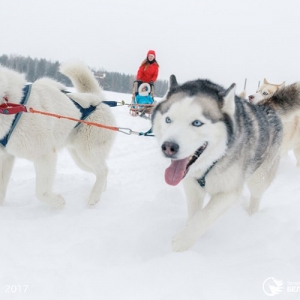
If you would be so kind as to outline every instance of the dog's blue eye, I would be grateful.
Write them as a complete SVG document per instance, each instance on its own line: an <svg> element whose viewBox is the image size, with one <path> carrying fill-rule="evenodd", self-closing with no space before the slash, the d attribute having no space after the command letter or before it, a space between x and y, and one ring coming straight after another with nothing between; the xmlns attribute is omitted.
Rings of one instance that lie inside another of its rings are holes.
<svg viewBox="0 0 300 300"><path fill-rule="evenodd" d="M196 120L192 122L192 125L196 127L199 127L204 124L200 121L198 120Z"/></svg>
<svg viewBox="0 0 300 300"><path fill-rule="evenodd" d="M263 95L268 95L268 93L267 92L263 92Z"/></svg>
<svg viewBox="0 0 300 300"><path fill-rule="evenodd" d="M171 123L171 119L168 117L167 116L165 120L166 122L167 123Z"/></svg>

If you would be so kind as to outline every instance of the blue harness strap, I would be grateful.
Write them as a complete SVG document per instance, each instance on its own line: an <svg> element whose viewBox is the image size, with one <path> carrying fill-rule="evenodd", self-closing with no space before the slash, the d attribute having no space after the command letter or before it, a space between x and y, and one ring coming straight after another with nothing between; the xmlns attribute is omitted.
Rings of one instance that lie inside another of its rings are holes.
<svg viewBox="0 0 300 300"><path fill-rule="evenodd" d="M81 120L85 120L96 108L96 106L91 106L87 108L84 108L79 104L77 102L70 98L70 99L79 110L80 110L81 114ZM109 106L109 107L113 107L117 106L118 102L116 101L102 101L102 103L103 103ZM66 94L70 93L70 92L66 90L62 90L63 93ZM76 127L82 123L78 122L75 127Z"/></svg>
<svg viewBox="0 0 300 300"><path fill-rule="evenodd" d="M85 120L91 113L95 111L96 107L97 106L91 106L87 108L84 108L75 101L70 98L70 99L79 110L80 110L81 114L81 118L79 119L84 120ZM78 122L74 128L75 128L82 123Z"/></svg>
<svg viewBox="0 0 300 300"><path fill-rule="evenodd" d="M0 144L1 144L5 147L7 144L9 139L19 120L22 112L16 114L14 118L11 126L10 129L6 135L0 140ZM81 114L81 120L83 120L87 118L96 108L95 106L91 106L87 108L84 108L78 104L78 103L71 99L70 99L79 110L80 110ZM31 89L31 84L24 86L23 91L23 96L20 103L22 105L26 105L30 95ZM75 127L82 123L78 122Z"/></svg>
<svg viewBox="0 0 300 300"><path fill-rule="evenodd" d="M7 144L10 137L21 116L22 112L18 113L17 113L14 118L10 129L6 135L0 140L0 143L5 147ZM31 91L31 84L27 85L25 85L23 89L23 96L20 103L22 105L26 105Z"/></svg>
<svg viewBox="0 0 300 300"><path fill-rule="evenodd" d="M212 168L216 163L218 161L215 161L206 171L201 178L197 179L197 181L201 187L205 187L206 182L205 179L206 176Z"/></svg>
<svg viewBox="0 0 300 300"><path fill-rule="evenodd" d="M114 107L118 106L118 102L116 101L103 101L101 102L109 106L110 107Z"/></svg>
<svg viewBox="0 0 300 300"><path fill-rule="evenodd" d="M139 135L141 136L145 136L154 137L154 135L152 131L152 126L148 131L144 132L140 132Z"/></svg>

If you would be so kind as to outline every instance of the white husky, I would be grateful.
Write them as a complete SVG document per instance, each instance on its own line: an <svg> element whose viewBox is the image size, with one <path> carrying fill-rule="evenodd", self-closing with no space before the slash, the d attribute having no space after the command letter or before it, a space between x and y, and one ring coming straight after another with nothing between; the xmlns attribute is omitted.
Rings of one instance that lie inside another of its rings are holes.
<svg viewBox="0 0 300 300"><path fill-rule="evenodd" d="M20 118L10 135L7 144L0 145L0 205L4 202L5 196L15 157L25 158L33 162L36 174L36 195L39 200L59 209L65 205L65 201L62 196L52 192L56 169L57 151L66 145L77 165L84 170L95 174L96 180L88 199L88 203L92 205L97 203L106 185L107 171L106 160L114 139L114 132L109 130L80 124L69 120L61 119L30 113L23 112L19 114ZM62 92L66 87L52 79L46 78L38 80L32 84L27 106L42 111L80 119L84 108L96 108L85 120L114 126L115 121L109 107L102 102L103 98L102 91L92 73L86 65L80 62L73 62L61 66L61 72L70 78L79 93L71 93L67 95ZM26 84L25 76L15 71L0 66L0 104L5 105L5 101L14 104L19 104L23 96L23 88ZM12 128L13 121L16 115L11 114L5 115L0 113L0 139L4 139ZM75 105L75 100L81 107Z"/></svg>

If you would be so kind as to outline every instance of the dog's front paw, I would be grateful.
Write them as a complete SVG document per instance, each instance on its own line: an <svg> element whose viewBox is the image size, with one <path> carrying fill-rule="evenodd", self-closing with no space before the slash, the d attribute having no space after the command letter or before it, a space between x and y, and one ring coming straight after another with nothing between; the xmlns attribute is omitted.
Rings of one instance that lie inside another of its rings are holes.
<svg viewBox="0 0 300 300"><path fill-rule="evenodd" d="M57 208L61 209L65 207L66 203L65 199L62 196L58 195L54 201L53 200L52 205L56 208Z"/></svg>
<svg viewBox="0 0 300 300"><path fill-rule="evenodd" d="M246 209L247 212L250 216L258 212L259 210L259 208L260 207L251 205L247 208Z"/></svg>
<svg viewBox="0 0 300 300"><path fill-rule="evenodd" d="M53 195L48 195L41 198L40 200L45 203L55 208L61 209L64 208L64 207L66 203L64 198L60 195L51 194Z"/></svg>
<svg viewBox="0 0 300 300"><path fill-rule="evenodd" d="M90 206L94 206L95 205L99 202L100 198L100 196L96 196L97 195L93 196L90 196L87 202Z"/></svg>
<svg viewBox="0 0 300 300"><path fill-rule="evenodd" d="M195 236L189 233L187 229L185 229L180 232L173 238L172 245L173 251L178 252L182 252L187 250L195 244L196 238Z"/></svg>

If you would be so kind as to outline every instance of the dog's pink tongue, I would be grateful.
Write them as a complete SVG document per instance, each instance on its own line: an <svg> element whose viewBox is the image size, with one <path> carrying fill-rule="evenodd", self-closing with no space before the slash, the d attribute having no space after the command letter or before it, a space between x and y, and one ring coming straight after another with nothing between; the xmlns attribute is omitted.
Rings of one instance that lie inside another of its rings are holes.
<svg viewBox="0 0 300 300"><path fill-rule="evenodd" d="M186 166L189 160L189 158L184 158L186 159L177 160L173 160L171 161L171 165L166 169L165 174L165 180L167 184L175 186L176 185L183 179L186 170Z"/></svg>

